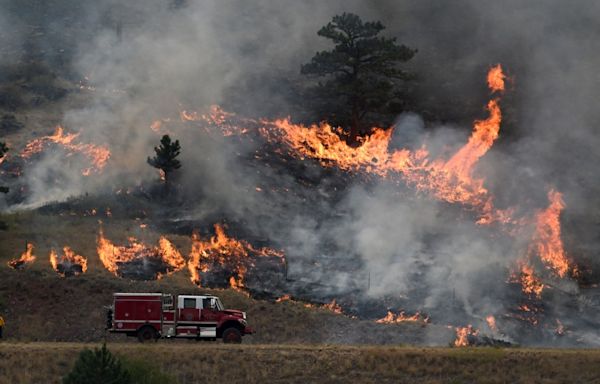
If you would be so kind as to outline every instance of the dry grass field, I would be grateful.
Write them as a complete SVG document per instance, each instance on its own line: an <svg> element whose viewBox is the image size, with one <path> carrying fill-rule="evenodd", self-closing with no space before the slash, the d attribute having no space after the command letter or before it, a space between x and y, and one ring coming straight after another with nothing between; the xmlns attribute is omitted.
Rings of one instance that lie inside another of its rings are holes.
<svg viewBox="0 0 600 384"><path fill-rule="evenodd" d="M464 349L364 346L290 345L248 345L232 346L199 342L171 343L162 341L156 344L148 345L115 343L109 344L109 349L119 356L152 362L181 383L345 383L600 383L600 351L582 350L468 348ZM71 369L78 354L84 348L93 348L98 344L62 343L15 343L5 342L0 344L0 383L58 383L63 375Z"/></svg>

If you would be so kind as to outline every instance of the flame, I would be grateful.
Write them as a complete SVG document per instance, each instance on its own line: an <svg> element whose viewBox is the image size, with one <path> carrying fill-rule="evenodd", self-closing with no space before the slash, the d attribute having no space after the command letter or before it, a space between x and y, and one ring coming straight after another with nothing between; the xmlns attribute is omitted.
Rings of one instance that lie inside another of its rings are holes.
<svg viewBox="0 0 600 384"><path fill-rule="evenodd" d="M168 265L168 270L167 274L173 273L184 268L186 263L182 255L170 241L166 237L161 236L158 243L158 247L151 247L140 242L133 237L129 237L129 245L117 246L104 237L103 230L100 228L97 240L97 251L101 261L107 270L119 277L119 264L126 263L139 259L152 257L161 259L164 264ZM158 274L158 279L163 275Z"/></svg>
<svg viewBox="0 0 600 384"><path fill-rule="evenodd" d="M539 277L536 276L534 269L529 263L519 262L520 268L520 273L512 278L512 281L520 282L523 292L528 295L537 297L538 299L540 298L545 286L542 282Z"/></svg>
<svg viewBox="0 0 600 384"><path fill-rule="evenodd" d="M291 295L287 294L284 295L276 299L275 302L279 303L281 302L288 301L292 301Z"/></svg>
<svg viewBox="0 0 600 384"><path fill-rule="evenodd" d="M524 293L540 298L545 286L537 275L533 265L533 261L537 256L548 270L560 278L564 278L570 270L575 274L577 273L576 267L570 265L570 262L566 255L561 237L560 215L565 206L561 193L552 189L548 192L549 206L544 210L538 212L535 217L535 228L525 259L518 262L519 269L520 271L511 277L511 281L520 282Z"/></svg>
<svg viewBox="0 0 600 384"><path fill-rule="evenodd" d="M502 116L498 99L491 99L486 107L489 113L488 118L476 121L471 136L466 144L448 159L430 159L426 146L414 151L403 149L390 150L389 146L394 129L373 128L369 136L361 138L358 146L350 146L344 138L340 128L335 129L327 123L306 127L299 124L293 124L289 119L281 119L271 122L264 120L259 132L269 141L282 142L291 149L291 154L301 158L315 158L324 166L335 166L346 171L361 171L389 178L398 176L408 184L441 200L452 203L460 203L477 209L481 215L480 224L489 223L496 220L505 222L510 219L505 212L495 210L488 190L483 186L484 180L474 177L474 170L477 163L489 150L498 137ZM490 70L489 78L502 80L504 75L499 65ZM499 89L496 81L489 85L493 92Z"/></svg>
<svg viewBox="0 0 600 384"><path fill-rule="evenodd" d="M66 156L71 156L75 153L80 153L88 158L92 166L82 169L82 174L85 176L100 172L104 169L111 155L107 147L93 144L77 143L75 141L78 137L80 133L65 133L63 127L57 126L53 135L45 136L28 142L20 155L25 159L29 159L34 155L44 150L45 146L51 143L63 146L69 152Z"/></svg>
<svg viewBox="0 0 600 384"><path fill-rule="evenodd" d="M392 313L394 312L388 310L387 315L384 317L375 321L376 323L385 324L389 324L407 322L420 322L429 323L429 317L424 317L418 312L411 316L406 315L404 311L401 311L397 314Z"/></svg>
<svg viewBox="0 0 600 384"><path fill-rule="evenodd" d="M281 262L284 262L284 253L265 247L257 249L247 242L243 240L237 240L227 236L223 227L219 224L214 224L215 234L208 241L203 241L197 232L192 234L192 244L188 266L191 276L191 281L199 286L201 283L200 272L208 272L215 265L227 266L230 271L235 275L230 276L229 283L230 287L241 292L245 288L244 279L249 267L254 266L253 257L275 257L280 258Z"/></svg>
<svg viewBox="0 0 600 384"><path fill-rule="evenodd" d="M75 253L70 247L66 246L63 249L63 255L59 258L55 250L53 248L50 253L50 262L54 270L65 278L66 274L62 267L66 265L69 266L73 265L77 265L81 267L81 272L77 270L73 270L73 274L76 275L87 272L87 259L84 257Z"/></svg>
<svg viewBox="0 0 600 384"><path fill-rule="evenodd" d="M475 329L470 325L466 327L458 327L454 330L456 330L456 338L454 342L454 347L465 347L471 345L471 343L469 340L469 336L477 336L479 333L479 331Z"/></svg>
<svg viewBox="0 0 600 384"><path fill-rule="evenodd" d="M550 204L547 209L538 213L536 219L536 228L533 240L533 247L529 250L536 253L545 265L557 275L562 278L567 274L570 269L569 261L566 256L561 238L560 215L565 206L561 193L554 190L549 190L548 197Z"/></svg>
<svg viewBox="0 0 600 384"><path fill-rule="evenodd" d="M18 259L13 259L6 264L13 269L19 269L23 268L26 264L30 264L34 262L37 256L33 255L34 245L31 243L27 243L25 252L22 253Z"/></svg>
<svg viewBox="0 0 600 384"><path fill-rule="evenodd" d="M341 306L338 303L337 304L335 299L334 299L329 303L323 304L322 307L323 308L331 311L337 314L343 314L343 311Z"/></svg>
<svg viewBox="0 0 600 384"><path fill-rule="evenodd" d="M181 110L179 115L182 122L203 122L212 127L217 127L222 135L226 137L236 135L240 135L249 132L249 130L236 124L229 123L237 116L233 113L225 111L218 105L211 105L207 113L199 113L195 111L191 111ZM253 120L247 119L246 122L249 122Z"/></svg>
<svg viewBox="0 0 600 384"><path fill-rule="evenodd" d="M501 65L498 64L489 70L487 77L488 86L492 92L501 92L505 90L505 81L504 81L506 77L503 72Z"/></svg>
<svg viewBox="0 0 600 384"><path fill-rule="evenodd" d="M488 325L488 326L492 332L498 332L498 330L495 317L492 315L490 315L486 317L486 321Z"/></svg>

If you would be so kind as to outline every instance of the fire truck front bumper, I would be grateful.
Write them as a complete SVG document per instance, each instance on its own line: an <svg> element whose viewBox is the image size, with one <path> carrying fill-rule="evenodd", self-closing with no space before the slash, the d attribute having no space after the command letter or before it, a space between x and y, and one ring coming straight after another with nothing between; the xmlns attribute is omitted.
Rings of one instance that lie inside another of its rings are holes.
<svg viewBox="0 0 600 384"><path fill-rule="evenodd" d="M244 329L243 334L246 335L254 334L255 332L255 331L252 327L246 326Z"/></svg>

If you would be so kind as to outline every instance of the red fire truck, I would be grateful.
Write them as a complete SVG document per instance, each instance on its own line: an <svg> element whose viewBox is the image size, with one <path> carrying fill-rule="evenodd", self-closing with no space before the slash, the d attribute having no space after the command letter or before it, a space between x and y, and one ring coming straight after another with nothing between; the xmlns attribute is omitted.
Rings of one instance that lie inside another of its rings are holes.
<svg viewBox="0 0 600 384"><path fill-rule="evenodd" d="M136 336L141 343L162 338L189 338L198 340L203 339L214 340L221 337L225 343L240 343L243 335L252 334L253 330L247 326L246 313L238 310L225 309L219 298L211 295L176 295L157 293L115 293L113 305L108 307L107 320L107 327L110 332L124 333L128 336Z"/></svg>

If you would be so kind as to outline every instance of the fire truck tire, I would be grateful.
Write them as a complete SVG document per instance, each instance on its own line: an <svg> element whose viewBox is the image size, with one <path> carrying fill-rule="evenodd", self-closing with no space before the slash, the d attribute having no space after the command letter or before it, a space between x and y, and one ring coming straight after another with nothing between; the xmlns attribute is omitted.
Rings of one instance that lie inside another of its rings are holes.
<svg viewBox="0 0 600 384"><path fill-rule="evenodd" d="M223 331L222 338L224 343L233 343L237 344L241 343L242 339L241 333L237 328L231 327L232 328L228 328Z"/></svg>
<svg viewBox="0 0 600 384"><path fill-rule="evenodd" d="M155 329L151 326L144 326L138 330L137 335L139 341L143 343L146 342L155 341L158 339L158 335Z"/></svg>

